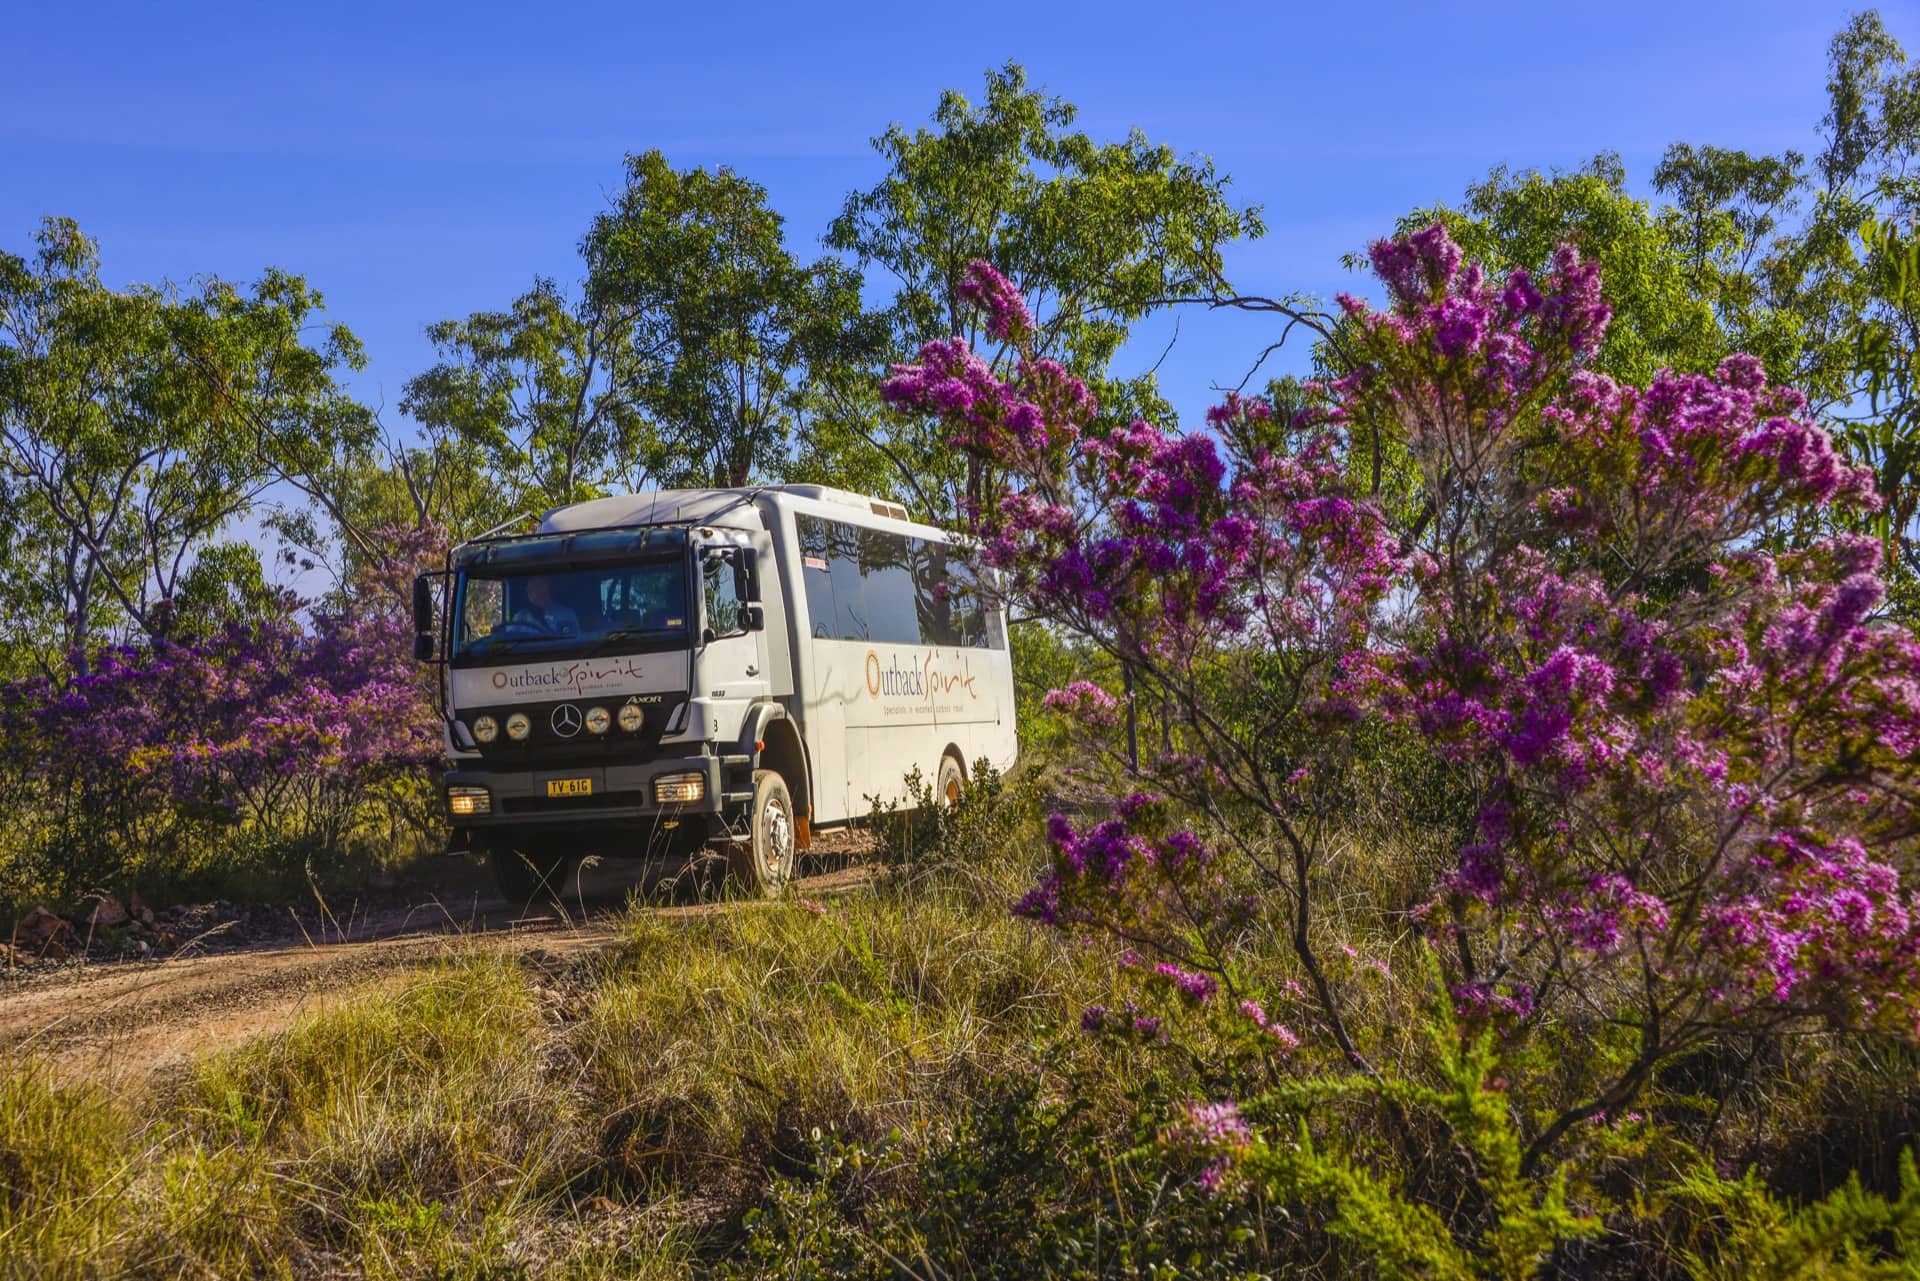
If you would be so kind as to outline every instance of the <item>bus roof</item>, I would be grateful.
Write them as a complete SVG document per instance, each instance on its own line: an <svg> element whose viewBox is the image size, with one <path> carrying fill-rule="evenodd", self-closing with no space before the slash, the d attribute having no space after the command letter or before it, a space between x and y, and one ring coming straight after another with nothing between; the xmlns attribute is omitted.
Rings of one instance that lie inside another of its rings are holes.
<svg viewBox="0 0 1920 1281"><path fill-rule="evenodd" d="M627 526L675 524L757 529L761 523L752 503L761 496L784 495L840 505L897 520L911 519L901 505L814 483L744 488L662 490L611 496L551 509L540 519L539 533L556 533Z"/></svg>

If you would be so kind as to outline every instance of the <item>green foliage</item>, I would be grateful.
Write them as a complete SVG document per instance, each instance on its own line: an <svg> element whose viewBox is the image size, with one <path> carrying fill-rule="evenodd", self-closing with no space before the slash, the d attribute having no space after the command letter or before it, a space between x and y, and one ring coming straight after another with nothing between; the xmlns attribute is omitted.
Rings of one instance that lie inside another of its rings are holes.
<svg viewBox="0 0 1920 1281"><path fill-rule="evenodd" d="M323 299L300 277L269 269L248 291L214 278L187 294L168 286L113 290L100 282L97 246L70 220L48 219L38 232L31 257L0 253L0 513L1 594L0 662L54 672L101 639L166 636L183 590L203 600L227 590L249 591L244 565L238 582L216 585L222 558L198 569L197 561L233 519L254 509L264 488L277 481L298 485L371 440L371 417L344 392L336 378L364 362L359 344L345 327L321 325Z"/></svg>
<svg viewBox="0 0 1920 1281"><path fill-rule="evenodd" d="M1795 1206L1777 1199L1751 1170L1735 1181L1701 1167L1662 1193L1667 1206L1679 1209L1709 1243L1680 1250L1690 1275L1705 1281L1773 1281L1831 1277L1905 1279L1920 1276L1920 1178L1910 1149L1900 1159L1898 1192L1891 1200L1864 1190L1856 1172L1838 1190L1809 1205Z"/></svg>
<svg viewBox="0 0 1920 1281"><path fill-rule="evenodd" d="M1038 802L1033 775L1027 772L1010 792L1006 781L987 759L974 762L958 802L950 804L936 793L933 782L916 767L905 777L905 801L880 806L877 801L870 816L882 862L899 869L950 871L977 860L979 851L1004 847L1015 832L1031 824Z"/></svg>
<svg viewBox="0 0 1920 1281"><path fill-rule="evenodd" d="M597 495L609 482L638 487L654 439L632 388L648 371L647 353L635 349L632 331L590 304L569 302L551 281L539 280L505 311L483 312L429 326L428 333L442 362L407 382L400 408L447 444L437 447L458 462L464 445L480 452L488 469L513 496L504 507L540 509Z"/></svg>
<svg viewBox="0 0 1920 1281"><path fill-rule="evenodd" d="M918 1155L904 1149L897 1134L862 1144L824 1136L810 1171L775 1181L744 1221L749 1236L731 1276L1031 1278L1249 1278L1276 1274L1286 1256L1285 1212L1241 1197L1215 1197L1169 1180L1147 1146L1161 1109L1152 1083L1135 1092L1115 1121L1093 1116L1087 1098L1112 1082L1072 1081L1064 1099L1037 1076L988 1078L963 1100L948 1135ZM874 1184L890 1185L891 1195L875 1198Z"/></svg>
<svg viewBox="0 0 1920 1281"><path fill-rule="evenodd" d="M1329 1211L1326 1229L1383 1278L1495 1278L1512 1281L1535 1277L1564 1243L1596 1237L1603 1231L1599 1220L1569 1207L1566 1167L1541 1177L1523 1171L1526 1143L1502 1074L1510 1069L1492 1032L1467 1033L1458 1028L1438 996L1424 1018L1432 1046L1432 1081L1391 1074L1310 1077L1275 1090L1266 1102L1300 1118L1293 1139L1268 1139L1243 1161L1242 1176L1260 1182L1275 1200L1325 1205ZM1315 1105L1341 1096L1374 1098L1400 1128L1416 1123L1423 1114L1439 1122L1461 1169L1461 1183L1452 1194L1453 1220L1433 1204L1409 1193L1406 1169L1371 1158L1336 1130L1331 1141L1316 1142L1309 1121ZM1429 957L1429 990L1443 993L1441 975Z"/></svg>
<svg viewBox="0 0 1920 1281"><path fill-rule="evenodd" d="M197 638L210 636L235 620L244 619L289 624L294 621L297 602L291 593L269 582L258 549L250 543L223 541L209 544L199 549L171 601L172 613L171 628L177 635Z"/></svg>
<svg viewBox="0 0 1920 1281"><path fill-rule="evenodd" d="M833 473L835 460L815 456L822 442L810 439L812 421L863 383L877 353L878 327L861 315L858 276L830 257L803 266L785 249L782 218L767 206L765 189L727 169L674 171L658 151L628 158L627 184L609 211L596 218L582 245L590 271L586 286L597 308L619 315L652 366L639 391L659 443L647 462L665 485L737 485L782 474L796 462Z"/></svg>
<svg viewBox="0 0 1920 1281"><path fill-rule="evenodd" d="M1030 86L1023 66L1013 62L987 74L985 101L975 104L954 90L943 93L928 128L891 127L873 141L889 172L876 186L849 196L825 242L884 272L894 293L886 313L889 360L910 360L924 343L960 335L998 365L1014 359L1012 348L984 343L979 321L958 294L968 260L988 260L1013 281L1037 309L1036 354L1063 361L1091 378L1107 416L1120 423L1164 408L1151 376L1113 378L1110 363L1134 323L1163 305L1226 291L1222 254L1225 244L1265 232L1259 209L1230 203L1227 180L1205 156L1183 156L1134 132L1123 142L1099 142L1072 127L1077 109ZM922 425L896 422L886 446L914 503L932 520L956 516L963 461Z"/></svg>
<svg viewBox="0 0 1920 1281"><path fill-rule="evenodd" d="M798 470L833 474L837 453L848 448L845 397L872 362L878 327L861 319L858 277L830 258L802 266L785 247L783 219L768 206L765 189L727 168L675 170L661 152L628 157L625 184L580 242L584 276L577 299L543 279L504 312L482 312L429 328L442 362L409 382L401 407L436 435L436 462L460 463L460 447L476 448L519 506L542 508L619 489L746 484Z"/></svg>

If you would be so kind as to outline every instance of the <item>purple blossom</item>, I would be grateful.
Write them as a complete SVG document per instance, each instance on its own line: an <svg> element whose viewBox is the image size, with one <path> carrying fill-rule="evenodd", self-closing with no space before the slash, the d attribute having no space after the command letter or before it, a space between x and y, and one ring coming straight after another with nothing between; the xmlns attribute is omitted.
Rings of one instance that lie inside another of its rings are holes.
<svg viewBox="0 0 1920 1281"><path fill-rule="evenodd" d="M1920 910L1907 869L1920 785L1920 642L1879 615L1886 589L1876 540L1855 536L1770 552L1775 530L1831 528L1834 515L1876 508L1871 478L1752 357L1731 356L1710 374L1665 372L1631 387L1590 369L1612 321L1597 265L1563 245L1542 270L1491 277L1436 224L1371 247L1387 309L1343 297L1354 367L1301 389L1308 403L1283 419L1269 402L1228 395L1192 433L1157 423L1100 424L1086 385L1012 336L1019 362L1001 377L958 340L928 346L883 389L895 409L936 417L986 479L968 507L984 555L1025 609L1169 686L1178 741L1142 765L1156 798L1117 794L1105 819L1052 819L1050 868L1019 910L1076 933L1112 928L1181 956L1194 937L1225 938L1287 899L1270 882L1235 880L1245 862L1181 825L1185 806L1233 791L1243 813L1297 825L1349 771L1356 735L1403 729L1478 790L1477 828L1434 879L1418 922L1431 937L1464 940L1452 983L1459 1016L1523 1035L1537 999L1572 988L1597 1005L1714 1009L1715 1020L1784 1012L1920 1035ZM1446 477L1450 509L1426 521L1374 502L1362 439L1396 439L1420 478ZM1109 749L1120 700L1079 681L1046 700ZM1018 335L1028 323L1001 277L973 274L967 297L988 312L988 333ZM1196 1003L1216 994L1212 977L1166 966L1154 974ZM1258 1005L1240 1012L1279 1042ZM1657 938L1658 967L1632 964ZM1221 726L1260 725L1244 742Z"/></svg>
<svg viewBox="0 0 1920 1281"><path fill-rule="evenodd" d="M1254 1132L1234 1102L1203 1103L1189 1100L1177 1105L1172 1119L1162 1132L1160 1141L1171 1150L1207 1161L1197 1181L1210 1197L1224 1192L1235 1166L1254 1146Z"/></svg>
<svg viewBox="0 0 1920 1281"><path fill-rule="evenodd" d="M1034 328L1033 319L1018 289L986 261L975 259L968 262L958 289L960 298L986 311L988 332L995 338L1004 341L1017 342L1031 334Z"/></svg>
<svg viewBox="0 0 1920 1281"><path fill-rule="evenodd" d="M1202 1003L1208 1000L1217 992L1218 983L1212 976L1188 970L1171 963L1159 963L1154 968L1154 974L1166 979L1186 998L1197 1003Z"/></svg>
<svg viewBox="0 0 1920 1281"><path fill-rule="evenodd" d="M1118 723L1120 703L1116 697L1095 683L1080 679L1063 688L1049 691L1042 699L1043 706L1075 717L1089 725L1110 727Z"/></svg>
<svg viewBox="0 0 1920 1281"><path fill-rule="evenodd" d="M1463 257L1442 224L1435 223L1409 236L1374 242L1369 251L1374 270L1386 284L1395 301L1406 305L1423 304L1452 284Z"/></svg>

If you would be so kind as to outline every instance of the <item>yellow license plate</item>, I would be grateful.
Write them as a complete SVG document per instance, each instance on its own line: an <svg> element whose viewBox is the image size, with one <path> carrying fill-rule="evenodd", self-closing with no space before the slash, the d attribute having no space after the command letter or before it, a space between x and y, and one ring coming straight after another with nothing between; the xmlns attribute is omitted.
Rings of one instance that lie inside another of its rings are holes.
<svg viewBox="0 0 1920 1281"><path fill-rule="evenodd" d="M586 796L592 794L592 780L588 778L550 779L547 784L547 795L551 797Z"/></svg>

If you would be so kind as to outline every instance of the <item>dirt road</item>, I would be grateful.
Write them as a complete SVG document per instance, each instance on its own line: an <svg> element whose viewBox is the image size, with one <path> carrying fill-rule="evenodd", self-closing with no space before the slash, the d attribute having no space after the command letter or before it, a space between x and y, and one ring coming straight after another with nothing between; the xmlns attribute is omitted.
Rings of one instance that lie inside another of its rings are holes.
<svg viewBox="0 0 1920 1281"><path fill-rule="evenodd" d="M140 1078L178 1067L196 1055L280 1030L299 1014L381 981L391 980L473 941L504 950L574 955L610 946L632 876L598 869L584 874L564 910L520 908L469 892L453 907L446 896L424 895L417 904L343 925L344 937L302 938L215 954L184 954L159 962L122 962L69 967L29 975L0 986L0 1055L25 1051L46 1055L66 1070L123 1079ZM830 894L865 882L868 869L841 858L795 883L795 891L812 896ZM667 917L735 909L738 902L695 902L649 909Z"/></svg>

